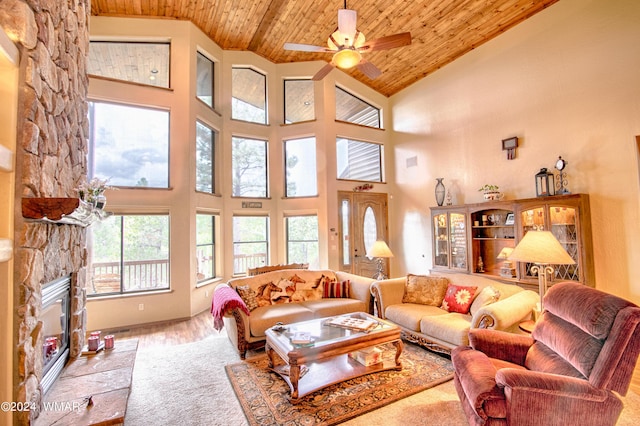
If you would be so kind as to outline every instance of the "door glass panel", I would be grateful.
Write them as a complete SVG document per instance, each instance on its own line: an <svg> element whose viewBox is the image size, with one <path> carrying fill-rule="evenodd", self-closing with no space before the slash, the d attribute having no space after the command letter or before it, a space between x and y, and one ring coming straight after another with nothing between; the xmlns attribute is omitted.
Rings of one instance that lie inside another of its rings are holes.
<svg viewBox="0 0 640 426"><path fill-rule="evenodd" d="M349 230L349 224L350 208L348 200L342 200L341 212L342 228L342 232L343 238L342 242L343 260L343 265L350 265L350 248L349 237L350 239Z"/></svg>
<svg viewBox="0 0 640 426"><path fill-rule="evenodd" d="M434 262L436 266L448 267L448 238L446 214L438 214L433 217L434 223L435 246L434 250L435 250Z"/></svg>
<svg viewBox="0 0 640 426"><path fill-rule="evenodd" d="M463 269L467 269L467 256L466 249L467 245L466 240L466 236L465 215L460 213L450 213L450 227L451 249L451 257L452 267Z"/></svg>
<svg viewBox="0 0 640 426"><path fill-rule="evenodd" d="M551 231L558 240L562 246L573 259L577 263L573 265L554 265L555 277L556 280L565 280L578 281L580 280L578 264L578 244L576 222L576 209L565 207L558 207L550 206L550 213Z"/></svg>
<svg viewBox="0 0 640 426"><path fill-rule="evenodd" d="M521 216L523 227L523 237L528 231L535 230L544 230L544 209L541 207L522 211ZM535 265L532 263L524 262L524 276L528 278L537 278L537 272L534 272L530 269Z"/></svg>
<svg viewBox="0 0 640 426"><path fill-rule="evenodd" d="M363 234L365 253L369 252L370 249L373 245L377 239L377 225L374 210L369 206L365 211L363 225Z"/></svg>

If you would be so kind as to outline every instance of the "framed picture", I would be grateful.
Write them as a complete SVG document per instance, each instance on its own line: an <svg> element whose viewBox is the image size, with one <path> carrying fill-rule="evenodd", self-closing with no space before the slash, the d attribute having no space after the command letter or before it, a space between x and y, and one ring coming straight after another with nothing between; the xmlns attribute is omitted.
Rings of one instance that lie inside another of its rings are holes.
<svg viewBox="0 0 640 426"><path fill-rule="evenodd" d="M508 213L505 220L505 225L514 225L515 222L514 217L514 213Z"/></svg>
<svg viewBox="0 0 640 426"><path fill-rule="evenodd" d="M513 149L518 147L518 138L516 137L512 137L507 139L502 140L502 149L504 150L508 150Z"/></svg>

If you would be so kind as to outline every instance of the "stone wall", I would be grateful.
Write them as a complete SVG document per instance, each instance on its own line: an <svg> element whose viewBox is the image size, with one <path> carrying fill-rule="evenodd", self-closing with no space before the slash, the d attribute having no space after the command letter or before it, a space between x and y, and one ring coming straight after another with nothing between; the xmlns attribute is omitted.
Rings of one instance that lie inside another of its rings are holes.
<svg viewBox="0 0 640 426"><path fill-rule="evenodd" d="M88 123L87 112L88 79L85 66L89 44L88 24L91 0L1 0L0 24L17 45L20 52L20 71L18 117L18 134L16 152L16 206L20 206L22 197L77 197L75 189L86 175ZM40 380L42 376L42 323L38 321L41 305L41 285L71 273L72 283L71 356L78 356L84 344L86 317L85 302L86 242L85 229L75 226L25 221L18 210L15 216L16 241L14 286L15 326L14 341L16 349L14 375L15 401L34 402L39 408L42 398ZM39 414L39 410L17 414L14 419L17 424L29 424Z"/></svg>

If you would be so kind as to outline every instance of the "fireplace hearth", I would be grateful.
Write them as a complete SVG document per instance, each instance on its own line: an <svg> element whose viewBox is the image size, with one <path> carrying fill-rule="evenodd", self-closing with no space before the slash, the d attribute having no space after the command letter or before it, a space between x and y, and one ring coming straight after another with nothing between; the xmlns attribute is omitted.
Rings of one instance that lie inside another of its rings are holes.
<svg viewBox="0 0 640 426"><path fill-rule="evenodd" d="M41 384L44 393L46 393L62 371L69 357L70 349L71 276L66 276L45 285L42 290L42 308L40 318L42 322L43 338L42 352L43 362L43 376Z"/></svg>

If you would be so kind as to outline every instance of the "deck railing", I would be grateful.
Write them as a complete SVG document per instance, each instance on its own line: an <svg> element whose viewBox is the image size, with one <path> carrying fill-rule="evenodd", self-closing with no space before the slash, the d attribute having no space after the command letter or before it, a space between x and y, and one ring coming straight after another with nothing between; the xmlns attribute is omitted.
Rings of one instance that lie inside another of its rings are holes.
<svg viewBox="0 0 640 426"><path fill-rule="evenodd" d="M120 283L122 278L123 292L169 288L169 259L157 260L129 261L124 263L122 272L120 262L92 263L91 287L88 294L120 293ZM234 254L234 273L244 273L249 269L267 265L267 253L257 253L255 254Z"/></svg>

